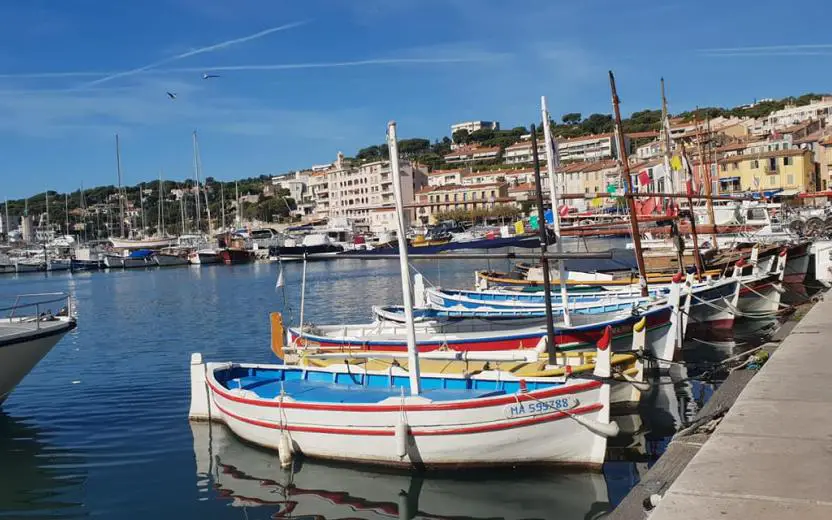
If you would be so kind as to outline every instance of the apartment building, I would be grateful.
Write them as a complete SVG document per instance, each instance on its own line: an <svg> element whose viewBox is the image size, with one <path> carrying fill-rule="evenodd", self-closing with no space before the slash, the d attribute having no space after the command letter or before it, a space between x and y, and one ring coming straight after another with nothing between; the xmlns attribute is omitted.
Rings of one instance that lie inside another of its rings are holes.
<svg viewBox="0 0 832 520"><path fill-rule="evenodd" d="M824 120L832 114L832 96L824 96L819 100L815 100L806 105L801 106L791 105L787 106L780 110L773 112L759 121L755 128L758 133L769 133L773 130L789 127L798 123L812 119L819 120Z"/></svg>
<svg viewBox="0 0 832 520"><path fill-rule="evenodd" d="M726 191L755 191L781 189L789 196L802 192L816 192L814 173L815 169L811 151L797 148L782 149L767 151L751 152L718 160L718 172L720 185L725 187Z"/></svg>
<svg viewBox="0 0 832 520"><path fill-rule="evenodd" d="M436 216L441 213L456 210L490 209L498 205L511 203L514 201L508 195L508 184L495 182L493 183L461 185L426 186L417 192L415 205L417 218L423 223L428 224L436 223Z"/></svg>
<svg viewBox="0 0 832 520"><path fill-rule="evenodd" d="M342 217L356 225L370 227L374 221L377 228L384 226L390 229L376 229L384 231L395 231L395 219L390 219L375 210L393 208L395 201L393 189L393 178L389 161L376 161L360 164L354 164L345 160L340 153L338 159L330 170L326 170L326 188L327 216L331 218ZM400 160L400 167L402 198L406 206L414 201L414 193L427 185L428 181L425 167L414 164L407 160ZM405 220L409 222L413 212L407 210Z"/></svg>
<svg viewBox="0 0 832 520"><path fill-rule="evenodd" d="M504 152L503 159L505 163L509 165L530 164L533 162L533 150L531 141L522 141L506 148ZM544 141L540 139L537 143L537 150L540 162L545 162L548 158Z"/></svg>
<svg viewBox="0 0 832 520"><path fill-rule="evenodd" d="M330 202L329 195L329 178L328 171L322 170L313 173L309 175L309 182L308 186L310 198L314 201L314 208L311 214L320 219L329 217Z"/></svg>
<svg viewBox="0 0 832 520"><path fill-rule="evenodd" d="M558 153L561 162L578 161L596 161L608 159L613 159L618 157L617 147L614 134L610 133L594 135L558 140ZM630 145L630 138L624 135L624 145L629 151Z"/></svg>
<svg viewBox="0 0 832 520"><path fill-rule="evenodd" d="M452 136L456 132L462 130L466 130L469 134L481 129L500 130L500 123L496 121L468 121L452 124L450 127Z"/></svg>
<svg viewBox="0 0 832 520"><path fill-rule="evenodd" d="M500 150L500 146L490 147L468 146L458 148L450 153L445 155L444 159L447 164L463 164L479 162L494 161L499 158Z"/></svg>
<svg viewBox="0 0 832 520"><path fill-rule="evenodd" d="M427 174L428 182L428 186L439 186L451 184L462 184L463 170L455 169L457 170L436 170Z"/></svg>

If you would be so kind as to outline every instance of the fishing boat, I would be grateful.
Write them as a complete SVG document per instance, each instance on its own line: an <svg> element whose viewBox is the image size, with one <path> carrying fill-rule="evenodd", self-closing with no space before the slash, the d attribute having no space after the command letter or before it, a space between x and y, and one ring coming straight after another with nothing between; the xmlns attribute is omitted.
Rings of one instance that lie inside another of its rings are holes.
<svg viewBox="0 0 832 520"><path fill-rule="evenodd" d="M58 271L67 271L71 269L71 259L67 258L57 258L55 259L49 258L46 263L46 270L51 272Z"/></svg>
<svg viewBox="0 0 832 520"><path fill-rule="evenodd" d="M135 268L146 267L154 265L153 258L155 251L144 249L130 252L127 256L123 258L123 268Z"/></svg>
<svg viewBox="0 0 832 520"><path fill-rule="evenodd" d="M191 265L202 265L223 263L223 260L218 252L213 249L198 249L200 250L193 251L188 254L188 260Z"/></svg>
<svg viewBox="0 0 832 520"><path fill-rule="evenodd" d="M119 249L139 250L142 249L158 249L176 244L176 238L167 238L163 237L159 238L139 239L128 239L112 238L112 237L108 239L114 248Z"/></svg>
<svg viewBox="0 0 832 520"><path fill-rule="evenodd" d="M68 332L76 327L76 321L72 314L71 297L62 293L47 293L49 294L21 295L16 298L13 304L0 310L6 317L0 319L0 405L14 389L32 369L60 340Z"/></svg>
<svg viewBox="0 0 832 520"><path fill-rule="evenodd" d="M291 450L309 457L382 465L426 468L521 465L541 463L599 468L604 456L607 434L615 434L609 420L610 385L599 379L511 378L483 373L474 378L459 374L422 374L418 380L423 389L417 396L405 393L411 375L402 369L393 367L382 371L367 371L348 365L313 368L282 365L204 363L200 354L192 355L190 419L223 421L235 434L252 443L283 452ZM609 377L609 347L599 351L595 375Z"/></svg>
<svg viewBox="0 0 832 520"><path fill-rule="evenodd" d="M124 256L120 255L112 254L106 254L103 260L104 266L108 268L124 268Z"/></svg>
<svg viewBox="0 0 832 520"><path fill-rule="evenodd" d="M218 254L223 263L227 265L249 263L253 261L254 257L252 252L244 249L232 248L224 248L219 250Z"/></svg>
<svg viewBox="0 0 832 520"><path fill-rule="evenodd" d="M39 272L46 271L46 263L44 260L35 258L30 259L19 259L15 261L15 271L18 273Z"/></svg>
<svg viewBox="0 0 832 520"><path fill-rule="evenodd" d="M155 265L162 266L177 266L188 265L188 252L178 248L164 248L154 255L153 255L152 260Z"/></svg>
<svg viewBox="0 0 832 520"><path fill-rule="evenodd" d="M191 354L191 419L223 421L236 435L255 444L278 450L282 465L290 465L293 452L316 458L412 468L450 468L550 464L599 468L604 459L607 439L619 430L609 417L612 337L612 328L606 330L598 342L594 378L522 378L484 372L475 375L420 373L419 354L410 307L406 307L406 347L410 371L391 364L386 370L368 371L346 364L315 368L295 366L204 362L200 353ZM388 142L397 214L403 215L395 122L388 125ZM397 218L401 276L404 304L410 306L411 294L403 219Z"/></svg>
<svg viewBox="0 0 832 520"><path fill-rule="evenodd" d="M786 266L783 282L791 284L800 284L804 282L809 268L810 258L810 243L804 242L789 247L788 252L788 260Z"/></svg>

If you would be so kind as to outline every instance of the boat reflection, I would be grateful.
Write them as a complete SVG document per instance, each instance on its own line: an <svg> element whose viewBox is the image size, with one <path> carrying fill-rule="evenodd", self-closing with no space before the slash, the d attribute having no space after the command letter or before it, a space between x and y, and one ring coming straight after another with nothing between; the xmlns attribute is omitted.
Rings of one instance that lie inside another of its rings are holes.
<svg viewBox="0 0 832 520"><path fill-rule="evenodd" d="M33 423L34 419L14 417L0 411L0 468L0 517L9 518L59 517L63 518L88 516L83 499L84 487L87 477L82 458L62 448L50 445L48 435Z"/></svg>
<svg viewBox="0 0 832 520"><path fill-rule="evenodd" d="M540 519L556 517L560 519L597 519L609 510L606 486L603 476L597 473L481 471L436 475L370 471L308 461L297 461L293 470L281 470L277 455L242 443L223 424L191 423L197 474L197 486L203 499L228 500L234 508L264 508L271 518L350 519Z"/></svg>

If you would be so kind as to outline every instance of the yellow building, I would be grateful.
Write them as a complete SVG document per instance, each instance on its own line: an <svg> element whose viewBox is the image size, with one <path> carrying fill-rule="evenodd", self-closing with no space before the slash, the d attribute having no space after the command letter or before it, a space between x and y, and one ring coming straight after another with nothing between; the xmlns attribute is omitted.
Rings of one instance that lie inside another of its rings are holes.
<svg viewBox="0 0 832 520"><path fill-rule="evenodd" d="M814 180L814 164L812 151L808 150L791 148L757 153L748 153L724 158L719 161L719 170L720 186L723 191L756 191L781 189L791 191L795 193L816 191Z"/></svg>

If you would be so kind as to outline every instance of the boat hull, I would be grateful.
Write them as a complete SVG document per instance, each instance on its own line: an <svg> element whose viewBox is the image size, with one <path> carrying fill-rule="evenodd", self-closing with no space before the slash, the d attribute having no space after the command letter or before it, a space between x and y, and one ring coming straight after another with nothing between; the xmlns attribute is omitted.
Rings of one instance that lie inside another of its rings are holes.
<svg viewBox="0 0 832 520"><path fill-rule="evenodd" d="M212 264L216 264L223 263L222 259L218 253L210 251L197 251L190 254L188 259L191 264L195 265Z"/></svg>
<svg viewBox="0 0 832 520"><path fill-rule="evenodd" d="M46 271L46 263L18 263L14 266L17 273L38 272Z"/></svg>
<svg viewBox="0 0 832 520"><path fill-rule="evenodd" d="M142 240L126 240L110 238L109 240L112 244L114 248L121 249L157 249L169 246L177 241L174 239L164 239Z"/></svg>
<svg viewBox="0 0 832 520"><path fill-rule="evenodd" d="M783 279L784 283L799 284L805 281L809 266L810 256L808 250L808 246L802 245L789 250Z"/></svg>
<svg viewBox="0 0 832 520"><path fill-rule="evenodd" d="M127 257L123 259L123 268L141 268L150 266L152 261L148 258L133 258Z"/></svg>
<svg viewBox="0 0 832 520"><path fill-rule="evenodd" d="M75 320L64 319L50 327L47 321L42 329L33 331L25 336L0 340L0 404L4 401L13 390L49 351L62 339L64 335L75 327ZM0 320L0 326L9 323L8 319Z"/></svg>
<svg viewBox="0 0 832 520"><path fill-rule="evenodd" d="M104 263L105 267L110 268L124 268L124 257L118 256L109 255L104 257Z"/></svg>
<svg viewBox="0 0 832 520"><path fill-rule="evenodd" d="M229 265L249 263L253 261L253 256L250 251L239 249L223 249L218 253L224 264Z"/></svg>
<svg viewBox="0 0 832 520"><path fill-rule="evenodd" d="M770 318L780 310L780 304L782 289L778 275L771 275L755 283L741 287L739 296L738 309L741 313L740 318L748 319L761 318Z"/></svg>
<svg viewBox="0 0 832 520"><path fill-rule="evenodd" d="M188 261L186 257L176 255L158 254L153 257L153 261L156 265L161 266L180 266L187 265Z"/></svg>
<svg viewBox="0 0 832 520"><path fill-rule="evenodd" d="M739 288L739 282L735 279L728 280L716 282L713 287L695 289L689 311L688 332L696 332L700 329L728 329L733 328L735 313L731 303L734 299ZM684 293L682 304L684 307L684 299L688 296Z"/></svg>
<svg viewBox="0 0 832 520"><path fill-rule="evenodd" d="M388 466L432 469L492 466L559 465L600 468L606 452L606 438L591 431L573 417L604 423L609 421L609 387L597 381L573 381L564 385L465 400L435 401L419 396L392 397L376 403L353 404L341 402L326 403L260 398L245 390L234 392L223 386L215 376L223 371L248 367L261 370L257 365L191 364L192 384L191 418L197 418L193 403L204 397L209 400L207 414L209 419L223 422L238 436L246 441L278 451L282 432L287 432L295 451L312 458ZM403 414L407 419L406 434L396 433ZM569 415L557 409L560 405L569 407Z"/></svg>

